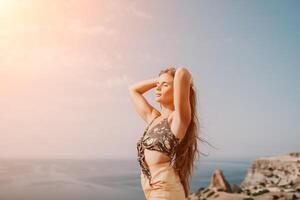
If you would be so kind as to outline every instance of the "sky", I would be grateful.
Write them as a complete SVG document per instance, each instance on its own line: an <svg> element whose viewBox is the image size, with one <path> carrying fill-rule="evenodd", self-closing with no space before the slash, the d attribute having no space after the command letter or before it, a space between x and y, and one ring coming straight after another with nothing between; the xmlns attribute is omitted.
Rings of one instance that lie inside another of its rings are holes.
<svg viewBox="0 0 300 200"><path fill-rule="evenodd" d="M128 85L147 79L157 77L160 70L169 66L186 68L191 72L197 92L200 127L199 136L208 141L214 148L204 143L198 145L199 150L207 154L209 158L248 158L277 155L299 150L300 125L298 121L300 117L300 12L300 2L296 0L282 1L277 0L227 1L208 0L176 1L140 1L118 0L112 1L92 0L0 0L0 158L103 158L136 159L136 144L148 124L135 111L127 89ZM150 90L144 95L153 106L160 110L159 104L154 101L154 90Z"/></svg>

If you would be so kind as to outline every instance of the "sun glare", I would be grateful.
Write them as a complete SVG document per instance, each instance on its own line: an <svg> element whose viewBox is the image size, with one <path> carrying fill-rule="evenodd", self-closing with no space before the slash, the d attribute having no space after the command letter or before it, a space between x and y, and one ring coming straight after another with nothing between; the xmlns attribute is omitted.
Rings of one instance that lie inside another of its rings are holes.
<svg viewBox="0 0 300 200"><path fill-rule="evenodd" d="M12 11L13 7L16 6L16 0L0 0L0 17L3 16L4 16Z"/></svg>
<svg viewBox="0 0 300 200"><path fill-rule="evenodd" d="M4 10L10 7L14 2L13 0L0 0L0 9L3 10Z"/></svg>

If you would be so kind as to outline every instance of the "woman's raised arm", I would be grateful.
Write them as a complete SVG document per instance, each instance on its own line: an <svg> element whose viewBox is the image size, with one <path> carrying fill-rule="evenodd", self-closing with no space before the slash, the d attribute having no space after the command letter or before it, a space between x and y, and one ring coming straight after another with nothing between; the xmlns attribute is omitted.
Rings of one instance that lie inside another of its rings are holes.
<svg viewBox="0 0 300 200"><path fill-rule="evenodd" d="M190 122L192 116L191 115L191 109L189 95L190 97L190 88L193 83L191 74L189 72L186 68L182 67L181 67L176 70L174 80L174 105L175 109L174 114L174 119L178 124L182 124L187 127Z"/></svg>
<svg viewBox="0 0 300 200"><path fill-rule="evenodd" d="M157 78L151 78L153 79L149 79L141 81L135 84L129 85L128 88L131 99L134 105L134 107L138 114L149 124L153 118L161 114L158 110L157 110L151 105L149 103L143 95L145 92L155 87L156 86Z"/></svg>

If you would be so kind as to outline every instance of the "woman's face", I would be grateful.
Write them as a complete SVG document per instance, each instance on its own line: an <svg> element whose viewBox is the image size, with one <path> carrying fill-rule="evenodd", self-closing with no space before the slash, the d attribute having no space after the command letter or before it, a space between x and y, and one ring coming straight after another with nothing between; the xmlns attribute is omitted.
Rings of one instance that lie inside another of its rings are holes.
<svg viewBox="0 0 300 200"><path fill-rule="evenodd" d="M173 76L166 73L164 73L160 75L156 84L155 93L155 99L156 101L161 103L162 104L168 104L173 103Z"/></svg>

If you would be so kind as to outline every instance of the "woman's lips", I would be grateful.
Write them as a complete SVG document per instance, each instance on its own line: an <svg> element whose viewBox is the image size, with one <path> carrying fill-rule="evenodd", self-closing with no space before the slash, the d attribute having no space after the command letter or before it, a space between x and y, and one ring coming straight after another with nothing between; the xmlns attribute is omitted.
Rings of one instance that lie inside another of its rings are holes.
<svg viewBox="0 0 300 200"><path fill-rule="evenodd" d="M160 96L162 95L160 94L155 94L155 96L159 97Z"/></svg>

